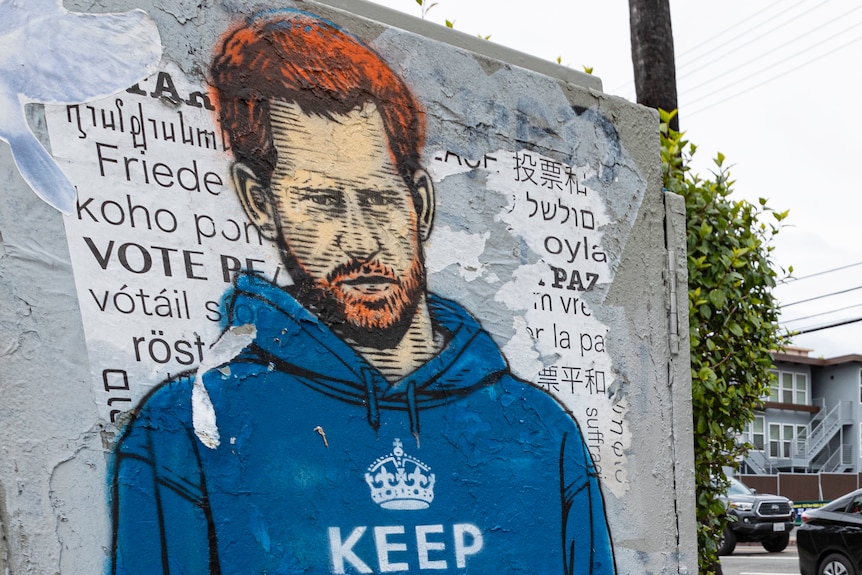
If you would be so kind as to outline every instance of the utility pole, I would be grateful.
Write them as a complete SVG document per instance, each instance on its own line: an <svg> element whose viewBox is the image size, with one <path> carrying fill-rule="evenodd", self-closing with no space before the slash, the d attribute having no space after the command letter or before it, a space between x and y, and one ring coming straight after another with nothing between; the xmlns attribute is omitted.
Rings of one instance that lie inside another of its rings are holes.
<svg viewBox="0 0 862 575"><path fill-rule="evenodd" d="M678 109L674 51L669 0L629 0L630 20L631 48L637 99L638 103L651 108L659 108L669 111ZM679 130L678 113L671 122L670 128Z"/></svg>

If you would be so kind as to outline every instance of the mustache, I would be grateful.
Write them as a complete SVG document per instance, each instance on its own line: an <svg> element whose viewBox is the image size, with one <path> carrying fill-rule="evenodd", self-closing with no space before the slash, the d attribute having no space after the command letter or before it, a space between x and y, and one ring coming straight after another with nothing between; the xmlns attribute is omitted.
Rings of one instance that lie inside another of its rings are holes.
<svg viewBox="0 0 862 575"><path fill-rule="evenodd" d="M395 271L391 268L375 260L369 261L362 261L353 259L338 266L327 274L325 279L327 284L331 286L341 283L346 282L361 276L373 276L401 284Z"/></svg>

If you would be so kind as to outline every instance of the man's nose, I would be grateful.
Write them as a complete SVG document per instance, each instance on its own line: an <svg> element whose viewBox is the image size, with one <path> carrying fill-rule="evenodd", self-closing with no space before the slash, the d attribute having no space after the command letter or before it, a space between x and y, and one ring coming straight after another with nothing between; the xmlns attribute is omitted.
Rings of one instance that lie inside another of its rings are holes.
<svg viewBox="0 0 862 575"><path fill-rule="evenodd" d="M379 224L358 206L351 206L345 215L341 233L338 238L337 243L340 249L350 257L362 261L366 261L372 258L380 249L380 244L377 237Z"/></svg>

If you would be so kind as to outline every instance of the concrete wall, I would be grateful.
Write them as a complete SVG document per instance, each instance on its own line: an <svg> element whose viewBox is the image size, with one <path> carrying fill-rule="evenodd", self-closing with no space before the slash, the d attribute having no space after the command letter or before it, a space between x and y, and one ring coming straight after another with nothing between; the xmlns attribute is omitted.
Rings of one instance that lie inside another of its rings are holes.
<svg viewBox="0 0 862 575"><path fill-rule="evenodd" d="M657 117L648 110L603 93L596 79L360 2L299 2L256 16L251 3L129 0L124 2L67 2L67 9L102 14L85 17L56 8L0 8L23 40L0 38L22 73L0 79L0 136L0 178L5 184L0 206L0 350L0 568L12 573L311 572L458 571L617 573L695 573L696 565L683 203L661 191ZM264 95L270 83L250 71L267 63L296 82L291 97ZM252 101L251 122L227 129L226 108ZM272 127L271 156L253 141L267 123ZM274 34L256 47L254 36Z"/></svg>

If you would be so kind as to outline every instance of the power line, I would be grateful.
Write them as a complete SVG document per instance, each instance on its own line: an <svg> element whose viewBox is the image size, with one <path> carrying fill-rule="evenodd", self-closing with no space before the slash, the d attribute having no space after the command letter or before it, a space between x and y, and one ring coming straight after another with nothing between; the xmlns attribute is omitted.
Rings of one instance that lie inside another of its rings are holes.
<svg viewBox="0 0 862 575"><path fill-rule="evenodd" d="M716 102L692 111L686 111L686 117L690 117L711 108L744 94L757 88L798 70L808 65L848 46L862 39L862 35L825 53L816 56L793 68L778 74ZM798 53L777 63L779 64L799 54ZM695 100L699 101L709 97L710 94ZM713 92L714 93L726 90L726 89L717 90Z"/></svg>
<svg viewBox="0 0 862 575"><path fill-rule="evenodd" d="M853 305L835 309L829 311L817 313L802 317L784 320L780 323L785 324L800 321L813 318L832 314L862 306L862 304L855 304Z"/></svg>
<svg viewBox="0 0 862 575"><path fill-rule="evenodd" d="M807 46L794 53L764 67L737 80L732 84L712 91L705 95L694 99L688 102L689 105L702 100L714 94L730 89L739 83L761 74L777 66L806 53L813 47L821 44L816 42L811 46ZM859 31L858 23L854 23L837 34L831 36L833 39L846 33L852 31ZM693 89L700 87L713 80L695 86ZM788 71L798 70L801 65L793 68ZM856 40L862 39L860 35ZM815 60L820 58L819 55Z"/></svg>
<svg viewBox="0 0 862 575"><path fill-rule="evenodd" d="M766 51L761 53L739 65L733 68L737 70L742 69L756 62L761 61L764 56L771 54L789 45L795 44L798 40L826 27L834 22L845 18L852 13L862 9L862 4L823 23L816 27L809 30ZM700 88L716 81L724 79L726 75L722 73L685 90L689 93L693 92ZM711 61L691 72L692 74L717 61L727 55L736 51L738 49L734 49ZM857 29L856 24L836 34L830 35L830 39L836 38L841 35L851 30ZM755 41L765 35L761 35L739 46L739 48L743 47ZM773 65L768 66L760 71L765 71L770 69ZM815 41L809 48L821 44Z"/></svg>
<svg viewBox="0 0 862 575"><path fill-rule="evenodd" d="M751 19L768 10L777 5L782 4L784 0L779 0L759 10L753 14L747 16L738 22L718 33L703 41L691 48L686 50L686 53L692 52L705 45L717 38L727 33L738 30L740 26L751 21ZM630 92L634 84L633 79L609 91L608 93L618 94L624 91ZM699 56L687 62L683 58L677 67L678 71L702 56ZM788 9L790 10L803 3L807 0L801 0ZM757 23L752 29L761 23ZM735 36L732 40L739 36Z"/></svg>
<svg viewBox="0 0 862 575"><path fill-rule="evenodd" d="M779 282L780 284L784 284L811 278L846 269L857 266L862 265L862 261L830 269L817 272L804 276L794 277L790 277Z"/></svg>
<svg viewBox="0 0 862 575"><path fill-rule="evenodd" d="M830 1L831 0L823 0L822 2L775 26L758 35L755 36L740 44L736 44L729 50L720 54L714 58L701 65L687 74L692 75L707 66L722 59L728 55L738 51L747 46L771 34ZM731 41L742 37L749 32L747 31L734 37ZM808 32L815 31L832 22L833 20L830 21ZM849 11L852 12L860 8L859 6ZM800 36L798 36L792 40L798 40Z"/></svg>
<svg viewBox="0 0 862 575"><path fill-rule="evenodd" d="M833 328L860 322L862 322L862 317L852 319L825 325L816 327L793 331L790 335L800 335Z"/></svg>
<svg viewBox="0 0 862 575"><path fill-rule="evenodd" d="M829 297L846 293L862 289L862 286L856 286L851 288L817 296L810 298L805 299L790 303L781 305L782 309L795 305Z"/></svg>
<svg viewBox="0 0 862 575"><path fill-rule="evenodd" d="M690 48L686 49L685 54L693 53L701 47L707 44L713 40L725 34L739 29L741 22L750 23L753 18L777 5L784 3L784 0L778 0L771 4L746 17L741 21L731 26ZM698 56L686 62L683 57L680 67L684 67L702 56ZM807 0L801 0L785 11L788 11L805 2ZM757 23L750 29L753 29L761 23ZM739 37L737 36L728 41Z"/></svg>
<svg viewBox="0 0 862 575"><path fill-rule="evenodd" d="M686 116L696 114L730 100L791 73L850 45L862 39L860 36L812 58L783 72L774 75L752 86L745 88L718 101L690 111L687 109ZM816 42L799 51L743 77L732 84L719 88L686 103L687 106L709 98L718 93L727 91L744 81L768 71L773 68L807 52L813 48L821 46L824 42ZM843 18L854 11L859 10L862 6L858 6L810 30L805 33L749 60L737 68L743 68L748 65L759 60L764 55L773 53L780 48L793 43L799 39L825 27L835 21ZM690 92L713 82L726 77L727 73L722 73L685 91ZM830 36L827 42L858 28L858 23ZM634 82L627 82L626 84L610 93L620 93L625 89L630 91ZM825 2L820 2L815 9ZM767 34L761 34L758 38L765 36ZM813 8L802 13L810 12ZM792 8L800 4L796 3ZM727 53L732 53L735 49Z"/></svg>

